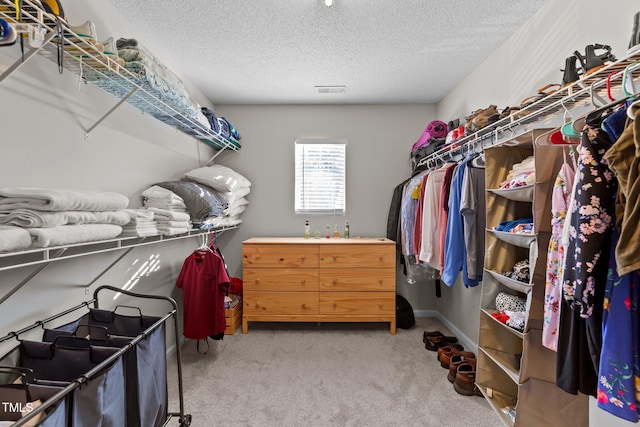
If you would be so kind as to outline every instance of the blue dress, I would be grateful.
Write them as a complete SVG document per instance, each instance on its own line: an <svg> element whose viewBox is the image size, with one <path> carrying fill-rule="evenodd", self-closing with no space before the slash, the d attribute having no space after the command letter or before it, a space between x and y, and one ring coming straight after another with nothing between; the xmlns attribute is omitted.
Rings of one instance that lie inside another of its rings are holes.
<svg viewBox="0 0 640 427"><path fill-rule="evenodd" d="M603 320L603 347L600 360L599 379L597 391L597 403L598 407L616 416L631 422L638 422L640 418L640 354L638 350L639 338L638 320L640 297L640 276L637 271L619 277L616 271L614 243L612 247L609 274L605 292Z"/></svg>

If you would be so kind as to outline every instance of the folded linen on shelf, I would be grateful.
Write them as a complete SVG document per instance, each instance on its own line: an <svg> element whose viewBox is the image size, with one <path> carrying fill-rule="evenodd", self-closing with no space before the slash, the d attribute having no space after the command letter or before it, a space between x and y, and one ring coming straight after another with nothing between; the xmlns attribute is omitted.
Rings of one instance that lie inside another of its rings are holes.
<svg viewBox="0 0 640 427"><path fill-rule="evenodd" d="M200 222L209 217L222 215L223 210L227 208L228 202L221 194L206 186L195 182L187 181L169 181L156 184L173 192L183 199L193 222Z"/></svg>
<svg viewBox="0 0 640 427"><path fill-rule="evenodd" d="M25 249L29 247L31 243L31 237L28 231L19 227L9 226L0 226L0 252L13 251Z"/></svg>
<svg viewBox="0 0 640 427"><path fill-rule="evenodd" d="M69 244L90 242L116 238L123 231L121 226L110 224L80 224L78 225L65 225L48 228L28 228L26 229L31 236L31 247L44 247L65 245Z"/></svg>
<svg viewBox="0 0 640 427"><path fill-rule="evenodd" d="M154 185L142 192L144 206L148 208L155 208L174 211L187 212L186 206L182 198L173 192L165 188L155 185Z"/></svg>
<svg viewBox="0 0 640 427"><path fill-rule="evenodd" d="M114 211L121 210L127 207L129 199L120 193L96 191L56 189L25 187L6 187L0 189L0 211L24 208L45 211Z"/></svg>
<svg viewBox="0 0 640 427"><path fill-rule="evenodd" d="M125 211L131 220L125 225L123 226L122 237L131 237L135 236L140 237L146 237L159 234L157 229L157 225L154 216L154 212L147 209L137 208L139 209L126 209Z"/></svg>
<svg viewBox="0 0 640 427"><path fill-rule="evenodd" d="M92 224L99 223L106 224L125 225L130 221L130 217L124 210L114 211L98 211L94 212L86 211L58 211L52 212L21 208L20 209L0 211L0 224L13 225L28 228L43 228L74 224Z"/></svg>
<svg viewBox="0 0 640 427"><path fill-rule="evenodd" d="M184 212L173 211L169 210L151 207L147 209L153 212L156 222L163 221L190 221L190 216L188 213Z"/></svg>
<svg viewBox="0 0 640 427"><path fill-rule="evenodd" d="M175 235L187 233L190 229L190 227L173 227L163 226L159 224L158 226L158 230L160 234L165 235Z"/></svg>

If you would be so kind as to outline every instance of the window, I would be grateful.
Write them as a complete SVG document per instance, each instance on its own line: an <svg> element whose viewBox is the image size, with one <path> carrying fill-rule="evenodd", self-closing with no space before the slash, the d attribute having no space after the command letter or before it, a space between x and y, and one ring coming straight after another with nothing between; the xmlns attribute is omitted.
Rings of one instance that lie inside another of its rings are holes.
<svg viewBox="0 0 640 427"><path fill-rule="evenodd" d="M309 214L345 214L345 176L346 154L346 139L298 139L295 143L295 212Z"/></svg>

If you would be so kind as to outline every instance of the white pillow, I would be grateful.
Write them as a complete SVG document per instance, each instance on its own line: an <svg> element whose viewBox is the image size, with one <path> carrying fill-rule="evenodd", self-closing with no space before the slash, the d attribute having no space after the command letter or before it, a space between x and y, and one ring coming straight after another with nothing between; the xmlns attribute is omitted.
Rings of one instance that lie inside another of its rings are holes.
<svg viewBox="0 0 640 427"><path fill-rule="evenodd" d="M231 204L249 194L250 192L250 187L238 187L233 190L233 191L222 193L222 196L226 199L229 204Z"/></svg>
<svg viewBox="0 0 640 427"><path fill-rule="evenodd" d="M228 192L243 187L250 187L251 183L243 176L229 168L221 165L213 164L215 165L198 168L190 171L185 174L185 177L189 179L208 186L216 190L223 192Z"/></svg>

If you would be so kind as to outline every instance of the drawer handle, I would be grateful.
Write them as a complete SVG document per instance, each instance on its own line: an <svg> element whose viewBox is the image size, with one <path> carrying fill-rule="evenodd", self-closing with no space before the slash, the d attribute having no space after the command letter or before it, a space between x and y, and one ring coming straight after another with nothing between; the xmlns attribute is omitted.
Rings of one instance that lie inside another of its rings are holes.
<svg viewBox="0 0 640 427"><path fill-rule="evenodd" d="M282 262L284 261L284 258L281 258L279 259L281 263Z"/></svg>
<svg viewBox="0 0 640 427"><path fill-rule="evenodd" d="M332 257L334 262L338 261L337 260L337 256L333 255L335 256Z"/></svg>
<svg viewBox="0 0 640 427"><path fill-rule="evenodd" d="M378 281L380 285L383 285L384 282L383 279L379 279Z"/></svg>
<svg viewBox="0 0 640 427"><path fill-rule="evenodd" d="M378 304L380 309L383 309L383 303L380 303Z"/></svg>
<svg viewBox="0 0 640 427"><path fill-rule="evenodd" d="M338 283L337 279L333 279L332 282L332 283L334 286L337 285L337 281Z"/></svg>
<svg viewBox="0 0 640 427"><path fill-rule="evenodd" d="M301 304L301 308L304 309L306 309L306 304L302 303L304 304Z"/></svg>
<svg viewBox="0 0 640 427"><path fill-rule="evenodd" d="M255 260L259 259L259 255L254 255L253 258Z"/></svg>
<svg viewBox="0 0 640 427"><path fill-rule="evenodd" d="M260 308L260 307L259 303L256 303L255 306L256 310L258 308Z"/></svg>
<svg viewBox="0 0 640 427"><path fill-rule="evenodd" d="M306 280L304 279L302 279L301 282L302 285L305 285L306 284Z"/></svg>
<svg viewBox="0 0 640 427"><path fill-rule="evenodd" d="M384 255L380 255L379 258L379 259L381 262L384 261Z"/></svg>
<svg viewBox="0 0 640 427"><path fill-rule="evenodd" d="M304 261L306 258L307 257L303 255L302 257L301 255L301 259L304 263Z"/></svg>
<svg viewBox="0 0 640 427"><path fill-rule="evenodd" d="M333 303L332 305L334 310L335 309L337 308L337 303Z"/></svg>
<svg viewBox="0 0 640 427"><path fill-rule="evenodd" d="M259 279L255 279L254 282L257 286L260 282L260 280Z"/></svg>

